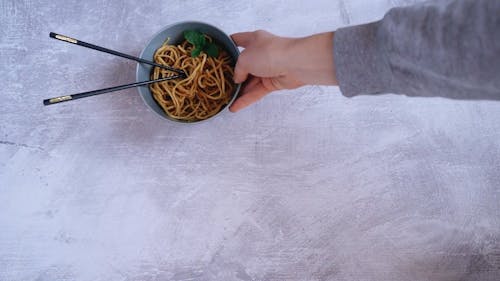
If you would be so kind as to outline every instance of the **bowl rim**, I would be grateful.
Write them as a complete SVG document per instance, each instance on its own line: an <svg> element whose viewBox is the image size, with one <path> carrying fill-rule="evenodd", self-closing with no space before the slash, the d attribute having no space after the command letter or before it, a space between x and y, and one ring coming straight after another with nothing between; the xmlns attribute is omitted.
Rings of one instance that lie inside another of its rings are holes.
<svg viewBox="0 0 500 281"><path fill-rule="evenodd" d="M157 32L150 37L145 46L139 54L139 58L143 58L143 56L147 48L157 36L158 36L166 30L173 27L173 26L187 24L199 24L208 26L218 31L227 36L232 46L236 51L236 57L232 59L237 60L240 53L239 49L231 37L231 36L219 28L211 24L205 22L199 21L193 21L189 20L187 21L183 21L177 22L167 25L162 28ZM148 109L150 111L160 118L166 120L177 123L190 124L199 124L203 122L211 120L222 113L227 110L237 97L241 87L241 83L237 83L235 91L233 96L227 105L226 105L218 112L214 115L206 119L195 121L188 121L180 120L172 118L165 114L165 116L159 114L151 108L151 107L146 101L141 92L141 87L137 87L137 90L141 98ZM139 74L141 66L141 63L137 63L136 68L136 74L135 80L139 83ZM151 94L149 90L147 91Z"/></svg>

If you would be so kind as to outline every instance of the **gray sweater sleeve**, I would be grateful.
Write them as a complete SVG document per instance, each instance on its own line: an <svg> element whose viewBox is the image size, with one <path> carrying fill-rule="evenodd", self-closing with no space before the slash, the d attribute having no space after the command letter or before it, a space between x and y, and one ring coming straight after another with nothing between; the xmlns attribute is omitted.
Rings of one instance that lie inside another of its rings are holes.
<svg viewBox="0 0 500 281"><path fill-rule="evenodd" d="M406 7L393 8L378 22L338 29L334 37L334 56L337 78L342 94L348 97L367 94L390 93L402 94L410 96L438 96L456 99L489 99L500 100L500 0L457 0L428 2Z"/></svg>

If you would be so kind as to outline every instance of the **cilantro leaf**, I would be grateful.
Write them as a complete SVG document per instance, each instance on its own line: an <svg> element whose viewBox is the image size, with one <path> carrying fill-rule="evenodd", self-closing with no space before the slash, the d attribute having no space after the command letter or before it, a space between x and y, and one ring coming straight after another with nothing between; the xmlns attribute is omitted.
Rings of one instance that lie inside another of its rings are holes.
<svg viewBox="0 0 500 281"><path fill-rule="evenodd" d="M211 57L217 57L219 53L219 51L217 47L214 43L211 43L207 44L204 50L207 55Z"/></svg>
<svg viewBox="0 0 500 281"><path fill-rule="evenodd" d="M202 51L206 53L209 56L213 57L217 57L219 53L217 46L213 43L207 42L207 41L203 33L195 30L185 30L183 33L185 39L194 46L191 52L191 57L198 57Z"/></svg>
<svg viewBox="0 0 500 281"><path fill-rule="evenodd" d="M200 47L202 48L206 45L206 41L205 36L201 33L199 33L199 35L196 39L195 45Z"/></svg>
<svg viewBox="0 0 500 281"><path fill-rule="evenodd" d="M183 33L185 39L190 43L194 45L198 40L199 34L199 32L192 30L185 30Z"/></svg>
<svg viewBox="0 0 500 281"><path fill-rule="evenodd" d="M191 57L198 57L200 54L202 50L201 48L197 47L195 47L191 52Z"/></svg>
<svg viewBox="0 0 500 281"><path fill-rule="evenodd" d="M184 37L188 42L192 44L196 47L204 48L205 44L206 44L206 40L203 34L197 31L193 30L187 30L183 32Z"/></svg>

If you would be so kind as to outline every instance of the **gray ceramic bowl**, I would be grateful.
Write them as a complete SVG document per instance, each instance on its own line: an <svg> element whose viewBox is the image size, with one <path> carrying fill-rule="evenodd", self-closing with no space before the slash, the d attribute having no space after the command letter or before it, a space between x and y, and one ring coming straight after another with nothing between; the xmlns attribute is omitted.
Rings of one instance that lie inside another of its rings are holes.
<svg viewBox="0 0 500 281"><path fill-rule="evenodd" d="M140 55L141 58L153 61L153 57L154 53L164 42L168 37L171 44L177 44L183 41L183 30L197 30L210 36L232 56L234 62L236 62L239 52L238 48L229 36L219 29L207 23L190 21L186 21L172 24L164 28L159 32L153 36ZM173 121L185 123L198 123L205 120L189 122L172 118L167 115L154 99L148 87L146 86L138 87L139 93L147 106L160 117ZM136 81L142 81L149 80L152 66L138 63L136 73ZM241 85L238 84L229 104L233 102L239 91ZM225 106L220 112L206 120L210 119L225 111L228 106Z"/></svg>

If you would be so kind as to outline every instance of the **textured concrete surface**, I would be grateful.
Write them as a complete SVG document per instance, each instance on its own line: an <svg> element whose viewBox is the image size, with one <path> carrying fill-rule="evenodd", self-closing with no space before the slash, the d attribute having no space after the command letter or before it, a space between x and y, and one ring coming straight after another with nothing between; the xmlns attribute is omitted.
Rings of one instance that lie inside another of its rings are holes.
<svg viewBox="0 0 500 281"><path fill-rule="evenodd" d="M50 30L137 55L150 37L163 26L176 21L191 19L211 22L229 33L263 28L282 35L299 36L379 19L390 7L411 2L391 0L311 1L32 1L1 0L0 5L0 48L2 87L0 109L0 280L404 280L500 280L500 104L494 101L471 102L393 96L343 98L336 87L311 87L275 94L239 114L226 113L209 122L191 126L168 123L149 112L134 89L43 108L43 98L133 82L135 63L48 38Z"/></svg>

